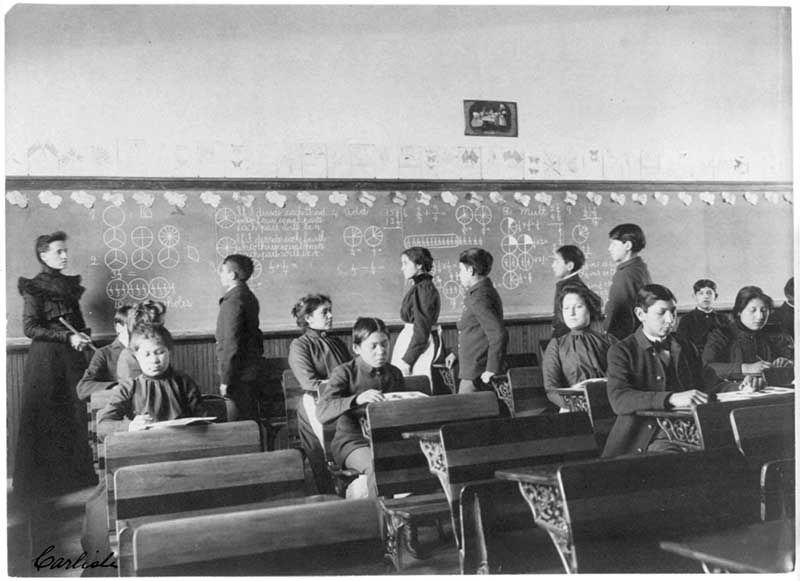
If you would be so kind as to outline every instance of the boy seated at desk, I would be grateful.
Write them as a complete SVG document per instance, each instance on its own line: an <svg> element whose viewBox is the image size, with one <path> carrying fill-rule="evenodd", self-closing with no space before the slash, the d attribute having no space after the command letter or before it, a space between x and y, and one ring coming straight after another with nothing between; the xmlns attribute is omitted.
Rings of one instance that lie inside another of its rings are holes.
<svg viewBox="0 0 800 581"><path fill-rule="evenodd" d="M617 418L605 446L603 457L652 452L683 451L678 445L670 441L652 418L637 416L635 412L647 410L665 410L695 406L711 401L710 395L721 391L756 390L757 382L749 376L740 384L723 381L710 366L704 364L699 353L692 344L672 333L676 317L676 298L668 288L657 284L647 284L639 290L634 312L641 325L635 332L610 347L608 353L608 398Z"/></svg>

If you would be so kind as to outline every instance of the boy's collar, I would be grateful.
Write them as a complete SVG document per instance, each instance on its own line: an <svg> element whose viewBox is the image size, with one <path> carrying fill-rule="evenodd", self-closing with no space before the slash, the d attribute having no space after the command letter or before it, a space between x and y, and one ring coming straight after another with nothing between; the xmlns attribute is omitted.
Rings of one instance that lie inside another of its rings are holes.
<svg viewBox="0 0 800 581"><path fill-rule="evenodd" d="M713 307L711 307L708 309L704 309L699 306L697 306L696 309L704 313L709 314L713 312L714 311Z"/></svg>
<svg viewBox="0 0 800 581"><path fill-rule="evenodd" d="M561 278L560 281L564 281L570 278L578 275L580 271L580 269L575 271L574 271L567 275Z"/></svg>

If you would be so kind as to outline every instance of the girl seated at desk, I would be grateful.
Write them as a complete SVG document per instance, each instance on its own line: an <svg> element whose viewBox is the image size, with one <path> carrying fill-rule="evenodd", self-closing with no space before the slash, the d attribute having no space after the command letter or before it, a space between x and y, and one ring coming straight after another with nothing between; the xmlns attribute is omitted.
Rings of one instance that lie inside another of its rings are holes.
<svg viewBox="0 0 800 581"><path fill-rule="evenodd" d="M550 390L572 386L589 379L606 377L607 363L607 353L610 346L617 341L616 338L602 331L595 331L590 328L591 324L602 319L601 301L599 297L586 286L568 285L560 291L558 302L562 319L569 331L568 333L552 339L547 346L543 359L543 371L545 388L549 399L561 406L560 396Z"/></svg>
<svg viewBox="0 0 800 581"><path fill-rule="evenodd" d="M348 490L348 498L376 495L372 461L369 443L362 434L358 418L354 411L361 406L384 400L383 393L402 391L404 384L402 372L389 363L389 334L384 322L380 319L360 317L355 322L352 333L352 344L356 358L335 368L323 389L317 407L317 416L324 425L336 421L336 430L331 446L334 461L340 466L356 470L366 476L366 491L360 478L353 482Z"/></svg>
<svg viewBox="0 0 800 581"><path fill-rule="evenodd" d="M104 439L108 434L119 431L133 431L145 429L155 422L185 417L205 416L206 412L201 399L201 393L195 382L187 374L173 369L170 363L170 354L173 344L172 336L163 325L143 325L136 326L130 338L129 348L136 358L141 373L137 378L123 381L113 389L111 400L97 415L97 431L99 439ZM88 499L81 538L81 545L88 555L93 556L97 553L102 558L110 553L107 520L107 492L104 479Z"/></svg>
<svg viewBox="0 0 800 581"><path fill-rule="evenodd" d="M793 339L783 334L769 334L764 330L773 307L773 300L757 286L745 286L737 293L731 315L734 323L728 328L717 328L710 332L703 353L703 360L711 366L719 376L738 379L744 376L760 376L766 369L793 366Z"/></svg>

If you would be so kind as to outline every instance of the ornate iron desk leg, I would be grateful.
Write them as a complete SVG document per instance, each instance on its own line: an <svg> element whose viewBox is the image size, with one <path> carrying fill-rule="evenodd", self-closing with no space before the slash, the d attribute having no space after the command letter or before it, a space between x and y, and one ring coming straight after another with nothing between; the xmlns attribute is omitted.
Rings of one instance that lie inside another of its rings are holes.
<svg viewBox="0 0 800 581"><path fill-rule="evenodd" d="M511 417L515 417L515 407L512 390L508 380L508 376L504 374L505 375L495 375L489 380L499 399L501 399L507 407L510 413Z"/></svg>
<svg viewBox="0 0 800 581"><path fill-rule="evenodd" d="M676 442L691 450L701 450L702 446L699 432L695 421L693 417L680 418L666 417L658 417L656 419L660 428L667 436L669 440Z"/></svg>
<svg viewBox="0 0 800 581"><path fill-rule="evenodd" d="M440 438L437 436L429 438L421 438L419 441L420 447L428 462L429 470L433 475L437 476L449 502L451 502L449 482L442 444Z"/></svg>
<svg viewBox="0 0 800 581"><path fill-rule="evenodd" d="M534 521L549 534L558 552L567 573L575 573L574 552L569 526L564 517L564 506L557 484L543 484L519 483L520 491L532 510Z"/></svg>

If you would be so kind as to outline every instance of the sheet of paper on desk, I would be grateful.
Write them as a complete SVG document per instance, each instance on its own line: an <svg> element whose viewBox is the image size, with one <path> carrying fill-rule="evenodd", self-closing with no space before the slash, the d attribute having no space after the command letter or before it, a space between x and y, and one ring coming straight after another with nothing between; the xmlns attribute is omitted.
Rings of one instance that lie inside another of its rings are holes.
<svg viewBox="0 0 800 581"><path fill-rule="evenodd" d="M415 398L424 397L429 397L428 395L422 392L416 391L412 391L408 392L391 392L383 394L384 400L389 401Z"/></svg>
<svg viewBox="0 0 800 581"><path fill-rule="evenodd" d="M153 423L148 425L145 429L156 429L170 427L179 427L212 423L217 417L190 417L186 418L181 418Z"/></svg>
<svg viewBox="0 0 800 581"><path fill-rule="evenodd" d="M725 392L717 394L717 400L721 402L751 399L772 395L794 393L795 389L773 386L768 386L757 392Z"/></svg>

